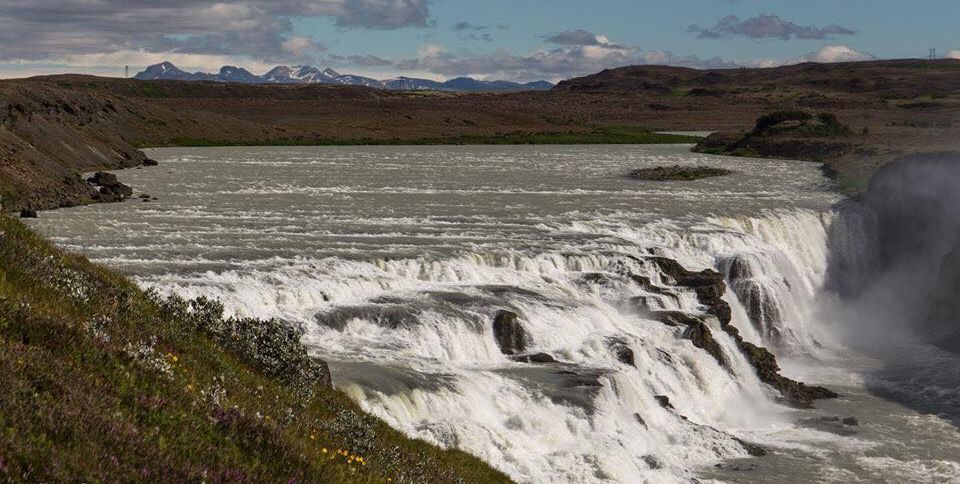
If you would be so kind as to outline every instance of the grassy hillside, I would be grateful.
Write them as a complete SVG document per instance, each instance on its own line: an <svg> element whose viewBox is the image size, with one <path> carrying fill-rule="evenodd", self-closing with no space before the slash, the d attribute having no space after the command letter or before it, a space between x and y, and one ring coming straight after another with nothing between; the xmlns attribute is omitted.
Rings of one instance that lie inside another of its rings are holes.
<svg viewBox="0 0 960 484"><path fill-rule="evenodd" d="M233 141L190 138L177 138L166 144L156 145L147 145L143 147L164 147L168 146L187 147L242 146L359 146L382 145L571 145L594 144L694 144L701 141L700 137L675 134L655 133L643 128L629 127L602 127L582 132L548 132L514 133L495 135L463 135L446 138L419 138L407 139L397 138L385 139L363 138L299 139L278 139Z"/></svg>
<svg viewBox="0 0 960 484"><path fill-rule="evenodd" d="M212 301L165 299L142 291L125 278L50 246L18 221L0 215L0 481L68 481L91 482L144 481L279 482L508 482L507 478L475 458L458 451L444 451L420 441L407 439L380 421L364 413L343 394L330 388L326 364L308 356L299 342L300 333L277 321L223 319L221 306Z"/></svg>

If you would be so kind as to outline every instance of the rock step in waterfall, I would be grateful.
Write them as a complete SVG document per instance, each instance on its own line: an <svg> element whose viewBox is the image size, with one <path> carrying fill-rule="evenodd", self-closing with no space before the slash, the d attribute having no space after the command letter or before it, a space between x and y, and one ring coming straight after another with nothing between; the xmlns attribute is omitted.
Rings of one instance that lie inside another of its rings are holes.
<svg viewBox="0 0 960 484"><path fill-rule="evenodd" d="M731 324L732 308L722 297L728 292L723 274L710 269L697 272L688 270L675 260L664 257L648 257L648 261L656 265L662 274L676 285L672 288L659 287L651 283L648 277L626 274L650 292L666 296L678 290L690 290L695 293L698 301L706 309L704 315L698 316L679 311L644 310L644 317L672 327L686 327L683 336L715 359L721 366L729 371L730 363L705 320L710 317L716 319L721 329L733 338L740 350L755 370L760 380L778 391L781 395L784 403L794 406L809 407L814 400L838 397L836 393L824 387L808 385L782 376L775 356L767 349L746 341L742 338L738 329ZM544 353L521 355L528 346L528 337L523 326L521 315L509 310L499 310L493 319L493 333L502 354L513 356L515 361L531 363L558 363L553 357ZM636 366L632 350L621 341L611 340L609 347L615 358L623 363ZM665 408L669 407L669 399L664 396L656 396ZM742 268L733 272L736 277L741 278L748 276ZM753 312L748 310L753 321L755 317Z"/></svg>

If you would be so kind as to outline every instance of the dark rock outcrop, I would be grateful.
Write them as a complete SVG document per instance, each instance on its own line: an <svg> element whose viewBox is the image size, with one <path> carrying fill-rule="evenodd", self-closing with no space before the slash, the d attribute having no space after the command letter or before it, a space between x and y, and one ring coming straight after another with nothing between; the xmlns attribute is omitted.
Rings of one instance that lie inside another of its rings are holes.
<svg viewBox="0 0 960 484"><path fill-rule="evenodd" d="M734 256L721 261L720 266L727 276L727 280L731 289L743 306L754 328L768 341L778 343L783 340L782 325L784 320L783 311L777 299L768 286L758 278L753 269L747 256Z"/></svg>
<svg viewBox="0 0 960 484"><path fill-rule="evenodd" d="M774 355L766 349L743 340L738 329L730 324L732 316L731 308L722 298L726 291L726 285L722 274L713 270L689 271L676 261L662 257L650 257L649 260L656 264L662 273L674 281L678 286L692 289L697 296L699 302L707 308L707 313L717 317L723 330L733 338L740 350L755 369L760 380L778 390L788 404L801 407L810 406L813 399L836 398L837 394L823 387L807 385L780 375L780 368ZM654 311L646 314L647 317L671 326L686 326L684 337L690 340L695 346L708 352L725 368L729 369L729 362L709 328L702 319L677 311Z"/></svg>
<svg viewBox="0 0 960 484"><path fill-rule="evenodd" d="M853 417L848 417L844 418L841 422L845 425L850 426L859 426L859 422L857 418Z"/></svg>
<svg viewBox="0 0 960 484"><path fill-rule="evenodd" d="M690 181L713 177L728 175L733 173L729 170L704 166L686 167L675 165L674 166L649 168L634 170L629 176L635 179L647 181Z"/></svg>
<svg viewBox="0 0 960 484"><path fill-rule="evenodd" d="M716 316L722 325L729 324L732 318L732 310L727 302L722 299L726 289L723 275L714 270L708 269L698 272L687 270L675 260L663 257L650 257L650 261L657 265L661 272L675 281L676 285L694 290L699 302L707 307L707 313Z"/></svg>
<svg viewBox="0 0 960 484"><path fill-rule="evenodd" d="M103 172L96 172L94 176L88 179L88 182L100 188L99 189L96 199L101 202L117 202L125 200L133 195L133 189L130 187L120 182L114 174Z"/></svg>
<svg viewBox="0 0 960 484"><path fill-rule="evenodd" d="M695 317L680 311L652 311L644 314L644 317L656 321L660 322L669 326L676 327L687 326L695 324L701 320Z"/></svg>
<svg viewBox="0 0 960 484"><path fill-rule="evenodd" d="M645 419L638 413L634 413L633 416L636 421L641 425L646 428L647 426Z"/></svg>
<svg viewBox="0 0 960 484"><path fill-rule="evenodd" d="M20 218L37 218L38 216L37 212L33 210L29 209L25 209L20 211L20 215L19 213Z"/></svg>
<svg viewBox="0 0 960 484"><path fill-rule="evenodd" d="M713 336L712 332L705 322L701 319L679 311L655 311L645 314L645 317L673 327L686 327L683 333L683 337L691 341L695 347L702 349L714 357L722 367L729 370L730 368L729 362L722 349Z"/></svg>
<svg viewBox="0 0 960 484"><path fill-rule="evenodd" d="M637 366L634 352L624 340L615 338L608 341L608 347L616 359L622 363L635 367Z"/></svg>
<svg viewBox="0 0 960 484"><path fill-rule="evenodd" d="M697 152L741 156L795 159L814 161L822 161L861 149L856 142L850 141L851 129L843 124L832 113L820 113L816 115L802 111L778 111L761 116L757 121L754 129L746 133L715 133L698 143L693 150Z"/></svg>
<svg viewBox="0 0 960 484"><path fill-rule="evenodd" d="M695 347L702 349L712 356L724 369L730 370L730 364L727 358L719 344L715 339L709 327L702 321L697 321L696 323L687 327L682 336L691 341Z"/></svg>
<svg viewBox="0 0 960 484"><path fill-rule="evenodd" d="M143 162L143 166L158 166L159 163L155 160L149 158L145 158Z"/></svg>
<svg viewBox="0 0 960 484"><path fill-rule="evenodd" d="M670 410L676 410L671 403L668 396L662 395L653 396L658 403L658 404L665 409Z"/></svg>
<svg viewBox="0 0 960 484"><path fill-rule="evenodd" d="M648 454L642 457L643 461L647 464L650 469L655 470L662 468L662 464L656 456Z"/></svg>
<svg viewBox="0 0 960 484"><path fill-rule="evenodd" d="M536 353L534 354L520 355L513 358L514 361L525 363L537 363L541 364L556 363L558 362L554 357L546 353Z"/></svg>
<svg viewBox="0 0 960 484"><path fill-rule="evenodd" d="M748 442L738 438L734 438L747 452L750 456L757 457L762 457L768 455L768 451L761 446L753 443Z"/></svg>
<svg viewBox="0 0 960 484"><path fill-rule="evenodd" d="M786 402L794 406L803 407L809 407L813 400L819 399L834 398L838 396L835 392L821 386L809 386L803 383L785 377L779 374L780 369L775 356L765 348L759 347L749 342L744 341L735 327L728 325L723 329L734 338L743 354L755 369L760 380L778 390L784 398Z"/></svg>
<svg viewBox="0 0 960 484"><path fill-rule="evenodd" d="M493 323L493 331L495 339L503 354L510 355L514 355L524 352L527 346L527 338L525 330L519 320L519 316L515 313L510 311L502 310L496 314Z"/></svg>

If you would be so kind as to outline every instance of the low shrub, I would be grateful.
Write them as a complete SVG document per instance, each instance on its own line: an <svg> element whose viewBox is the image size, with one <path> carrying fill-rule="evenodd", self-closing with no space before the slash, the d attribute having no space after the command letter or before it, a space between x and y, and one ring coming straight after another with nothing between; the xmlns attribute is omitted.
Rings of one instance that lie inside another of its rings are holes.
<svg viewBox="0 0 960 484"><path fill-rule="evenodd" d="M224 318L224 306L219 301L202 297L188 301L174 295L164 299L156 298L162 314L168 319L180 321L191 329L203 332L212 337L217 343L269 377L275 378L295 388L300 392L309 394L318 384L326 388L331 386L329 370L325 362L310 356L301 341L304 331L302 327L276 319Z"/></svg>

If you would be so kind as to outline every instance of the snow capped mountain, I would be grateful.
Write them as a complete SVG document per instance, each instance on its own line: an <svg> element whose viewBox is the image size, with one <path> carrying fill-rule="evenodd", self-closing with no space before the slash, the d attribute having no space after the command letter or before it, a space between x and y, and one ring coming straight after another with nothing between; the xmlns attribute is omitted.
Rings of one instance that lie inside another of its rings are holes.
<svg viewBox="0 0 960 484"><path fill-rule="evenodd" d="M189 73L178 68L170 62L164 62L149 67L144 71L135 76L136 79L145 80L213 80L214 76L210 74L202 73Z"/></svg>
<svg viewBox="0 0 960 484"><path fill-rule="evenodd" d="M215 79L225 82L246 83L257 83L262 82L262 78L253 74L247 70L242 68L231 66L223 66Z"/></svg>
<svg viewBox="0 0 960 484"><path fill-rule="evenodd" d="M422 79L405 77L400 77L396 78L383 81L383 82L388 89L395 90L444 90L444 83L426 79Z"/></svg>
<svg viewBox="0 0 960 484"><path fill-rule="evenodd" d="M357 85L380 89L387 89L386 85L381 81L379 80L361 76L349 75L338 75L333 79L336 83L348 85Z"/></svg>
<svg viewBox="0 0 960 484"><path fill-rule="evenodd" d="M294 82L293 75L295 69L287 66L277 66L272 69L263 75L262 78L265 83L289 83Z"/></svg>
<svg viewBox="0 0 960 484"><path fill-rule="evenodd" d="M378 89L395 90L429 90L481 92L539 90L549 90L554 86L545 80L523 84L507 81L486 81L463 77L441 82L425 79L402 77L384 80L349 74L342 74L331 68L321 70L311 66L277 66L261 76L256 75L245 69L233 66L223 66L217 75L201 72L191 73L181 70L168 61L148 67L134 77L139 80L161 80L206 81L257 84L332 84L362 86Z"/></svg>

